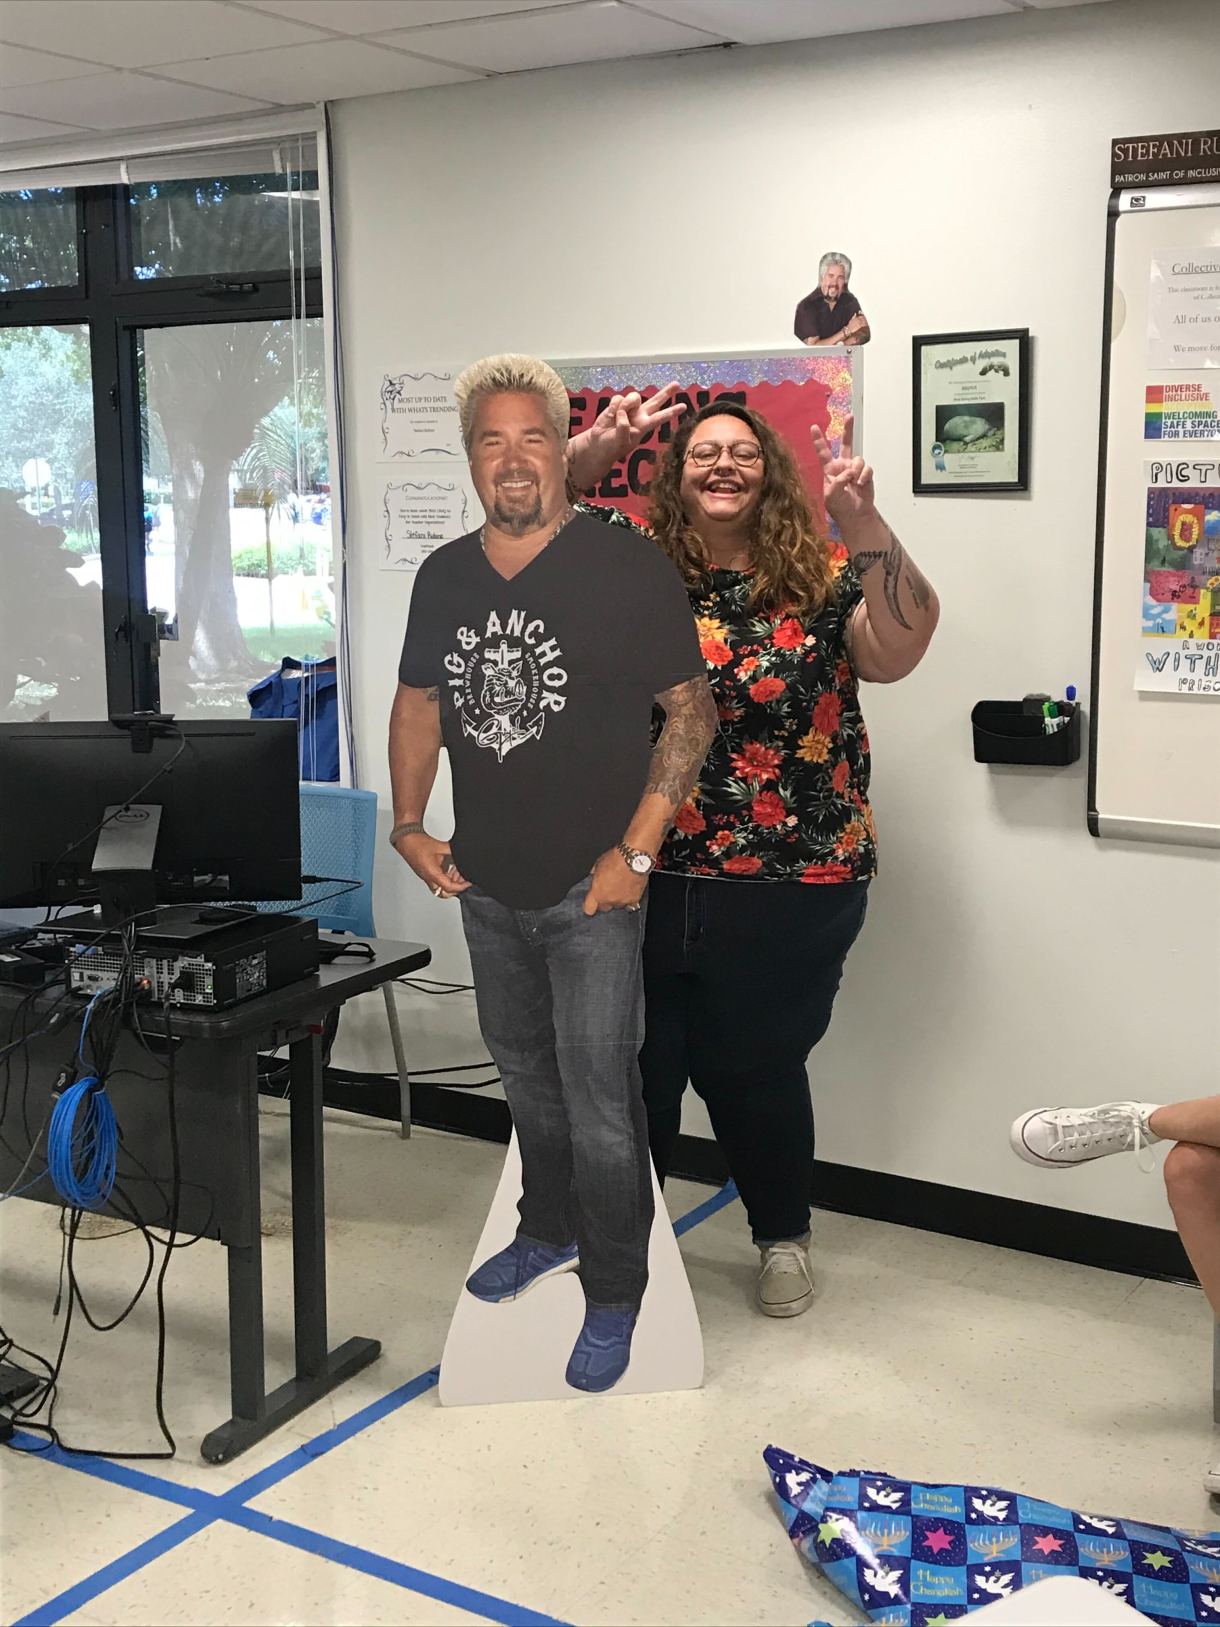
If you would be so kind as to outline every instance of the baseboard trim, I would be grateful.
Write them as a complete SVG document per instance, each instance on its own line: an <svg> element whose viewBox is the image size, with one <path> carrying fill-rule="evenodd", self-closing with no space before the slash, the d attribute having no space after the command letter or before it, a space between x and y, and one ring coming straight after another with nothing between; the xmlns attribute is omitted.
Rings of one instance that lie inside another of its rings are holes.
<svg viewBox="0 0 1220 1627"><path fill-rule="evenodd" d="M817 1207L834 1212L892 1223L1141 1277L1192 1283L1197 1281L1177 1234L1171 1231L819 1160L815 1166ZM512 1125L505 1101L422 1081L412 1084L413 1120L421 1126L506 1145ZM399 1117L397 1081L379 1076L355 1075L327 1069L324 1093L326 1105L392 1120ZM675 1176L717 1186L727 1180L727 1167L717 1143L707 1138L681 1135L670 1168Z"/></svg>

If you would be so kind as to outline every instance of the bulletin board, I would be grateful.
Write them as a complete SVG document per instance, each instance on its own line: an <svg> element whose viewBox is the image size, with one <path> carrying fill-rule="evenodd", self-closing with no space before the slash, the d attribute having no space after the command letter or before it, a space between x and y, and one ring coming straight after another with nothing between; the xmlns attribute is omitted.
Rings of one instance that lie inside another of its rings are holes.
<svg viewBox="0 0 1220 1627"><path fill-rule="evenodd" d="M1089 781L1089 827L1094 836L1220 847L1220 186L1200 185L1113 193L1109 216L1097 527Z"/></svg>

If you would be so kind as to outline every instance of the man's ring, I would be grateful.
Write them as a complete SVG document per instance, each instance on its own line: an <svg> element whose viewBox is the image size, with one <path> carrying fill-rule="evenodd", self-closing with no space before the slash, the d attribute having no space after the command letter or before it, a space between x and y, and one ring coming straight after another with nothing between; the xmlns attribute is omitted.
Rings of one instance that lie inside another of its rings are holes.
<svg viewBox="0 0 1220 1627"><path fill-rule="evenodd" d="M627 910L632 913L639 913L641 906L638 904L635 904L626 906Z"/></svg>
<svg viewBox="0 0 1220 1627"><path fill-rule="evenodd" d="M435 897L440 898L445 897L443 886L437 884L432 890Z"/></svg>

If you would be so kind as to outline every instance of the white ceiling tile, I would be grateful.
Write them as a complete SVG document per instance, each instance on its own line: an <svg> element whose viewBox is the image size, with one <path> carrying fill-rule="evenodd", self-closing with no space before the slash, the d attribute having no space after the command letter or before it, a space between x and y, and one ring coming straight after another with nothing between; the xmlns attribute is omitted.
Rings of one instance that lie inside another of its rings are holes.
<svg viewBox="0 0 1220 1627"><path fill-rule="evenodd" d="M0 111L44 117L96 130L116 130L245 112L266 104L248 99L147 77L133 73L109 72L88 77L28 87L0 89Z"/></svg>
<svg viewBox="0 0 1220 1627"><path fill-rule="evenodd" d="M28 85L89 75L97 72L97 64L79 61L65 57L3 44L0 48L0 86Z"/></svg>
<svg viewBox="0 0 1220 1627"><path fill-rule="evenodd" d="M24 143L41 139L65 136L74 132L72 127L61 123L53 123L39 119L19 117L0 112L0 143L7 145Z"/></svg>
<svg viewBox="0 0 1220 1627"><path fill-rule="evenodd" d="M443 59L495 72L507 72L688 49L715 43L713 36L620 4L618 0L588 0L563 9L531 12L382 36L382 42L400 44Z"/></svg>
<svg viewBox="0 0 1220 1627"><path fill-rule="evenodd" d="M213 0L0 0L0 42L52 50L69 49L73 55L113 66L140 67L191 56L256 49L318 38L316 31L282 17L253 12Z"/></svg>
<svg viewBox="0 0 1220 1627"><path fill-rule="evenodd" d="M290 105L308 101L358 96L461 82L479 77L476 72L445 66L352 39L333 39L278 50L239 54L206 60L168 63L157 70L175 79Z"/></svg>
<svg viewBox="0 0 1220 1627"><path fill-rule="evenodd" d="M426 26L440 22L456 21L567 3L577 0L243 0L258 10L351 35L365 35Z"/></svg>
<svg viewBox="0 0 1220 1627"><path fill-rule="evenodd" d="M748 44L772 43L998 15L1011 15L1013 7L1004 0L854 0L850 6L839 0L636 0L651 13L682 23L705 28L721 37Z"/></svg>

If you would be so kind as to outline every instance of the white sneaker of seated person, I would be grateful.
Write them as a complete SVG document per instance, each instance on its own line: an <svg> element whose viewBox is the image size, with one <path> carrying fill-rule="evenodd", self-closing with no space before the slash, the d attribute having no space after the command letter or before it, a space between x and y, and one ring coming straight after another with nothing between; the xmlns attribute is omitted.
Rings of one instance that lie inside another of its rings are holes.
<svg viewBox="0 0 1220 1627"><path fill-rule="evenodd" d="M808 1246L810 1238L801 1238L760 1247L761 1266L756 1291L756 1301L762 1313L774 1317L794 1317L808 1309L814 1298L814 1284Z"/></svg>
<svg viewBox="0 0 1220 1627"><path fill-rule="evenodd" d="M1148 1120L1159 1104L1125 1101L1086 1107L1045 1108L1025 1113L1012 1123L1009 1140L1014 1152L1026 1162L1046 1168L1064 1168L1122 1152L1135 1151L1142 1169L1152 1169L1152 1159L1145 1161L1141 1153L1161 1140L1148 1127Z"/></svg>

